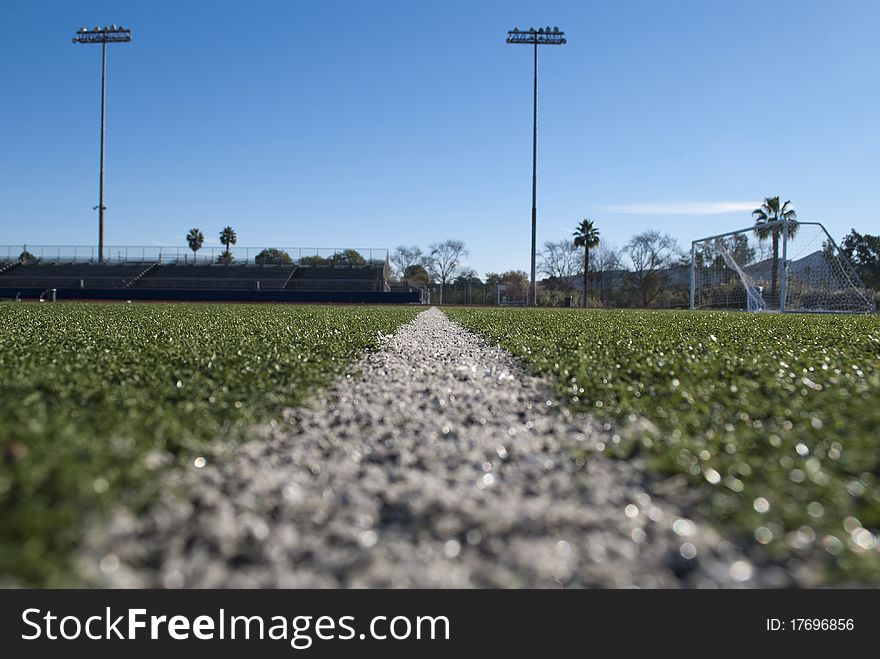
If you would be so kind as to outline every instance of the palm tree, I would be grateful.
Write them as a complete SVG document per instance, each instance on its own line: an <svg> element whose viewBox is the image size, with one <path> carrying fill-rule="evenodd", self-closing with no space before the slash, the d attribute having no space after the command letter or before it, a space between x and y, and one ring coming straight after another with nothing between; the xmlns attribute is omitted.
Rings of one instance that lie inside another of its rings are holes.
<svg viewBox="0 0 880 659"><path fill-rule="evenodd" d="M189 247L194 252L194 262L195 264L197 251L202 247L204 240L204 234L197 228L192 228L188 233L186 237Z"/></svg>
<svg viewBox="0 0 880 659"><path fill-rule="evenodd" d="M755 232L761 242L771 238L773 256L771 264L771 286L770 297L775 305L776 298L778 275L779 241L782 231L782 225L778 224L769 227L765 225L784 220L792 223L785 225L787 238L793 238L797 232L799 226L793 222L798 216L788 200L780 205L780 196L765 198L762 206L753 211L752 215L755 219Z"/></svg>
<svg viewBox="0 0 880 659"><path fill-rule="evenodd" d="M230 245L234 245L237 241L237 237L235 232L231 226L227 226L219 233L220 242L225 246L226 250L222 257L223 258L228 260L231 256L230 249Z"/></svg>
<svg viewBox="0 0 880 659"><path fill-rule="evenodd" d="M583 275L584 291L582 306L587 307L587 298L589 286L589 255L591 250L599 246L600 242L599 231L594 225L593 221L587 218L584 218L573 234L575 247L584 247L584 271Z"/></svg>

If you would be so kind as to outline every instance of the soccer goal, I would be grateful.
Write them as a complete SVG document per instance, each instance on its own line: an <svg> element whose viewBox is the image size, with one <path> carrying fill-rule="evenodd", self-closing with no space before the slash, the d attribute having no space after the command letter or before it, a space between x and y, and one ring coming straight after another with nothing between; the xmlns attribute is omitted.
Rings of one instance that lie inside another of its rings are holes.
<svg viewBox="0 0 880 659"><path fill-rule="evenodd" d="M737 309L749 311L843 313L872 313L875 308L872 292L868 290L834 240L820 223L780 220L693 241L691 246L690 309Z"/></svg>

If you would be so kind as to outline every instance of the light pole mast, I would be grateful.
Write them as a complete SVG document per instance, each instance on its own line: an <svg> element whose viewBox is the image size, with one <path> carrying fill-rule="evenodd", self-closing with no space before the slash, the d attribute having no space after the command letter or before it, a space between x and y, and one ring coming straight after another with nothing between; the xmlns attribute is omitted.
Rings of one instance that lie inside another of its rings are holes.
<svg viewBox="0 0 880 659"><path fill-rule="evenodd" d="M113 25L100 28L96 26L91 31L84 27L78 31L72 41L76 43L100 43L102 47L101 102L100 162L99 181L99 204L95 207L99 214L98 253L98 261L103 262L104 242L104 212L106 208L104 204L105 156L105 115L106 93L106 44L111 43L126 43L131 41L131 30L119 26Z"/></svg>
<svg viewBox="0 0 880 659"><path fill-rule="evenodd" d="M538 78L538 45L564 45L567 41L564 37L564 32L559 31L558 27L548 28L531 28L527 31L521 31L517 28L508 32L507 44L528 44L534 47L533 117L532 187L531 230L531 265L529 295L528 304L533 306L537 305L536 296L536 227L537 219L536 196L537 187L536 178L537 150L537 112Z"/></svg>

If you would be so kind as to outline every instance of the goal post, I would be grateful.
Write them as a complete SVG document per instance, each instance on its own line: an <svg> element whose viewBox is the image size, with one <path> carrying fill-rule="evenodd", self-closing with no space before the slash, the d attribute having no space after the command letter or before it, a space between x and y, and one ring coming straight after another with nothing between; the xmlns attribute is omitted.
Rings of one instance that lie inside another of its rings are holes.
<svg viewBox="0 0 880 659"><path fill-rule="evenodd" d="M847 258L821 223L781 220L694 240L691 246L690 281L690 309L736 309L749 311L835 313L872 313L875 309L873 294L864 284Z"/></svg>

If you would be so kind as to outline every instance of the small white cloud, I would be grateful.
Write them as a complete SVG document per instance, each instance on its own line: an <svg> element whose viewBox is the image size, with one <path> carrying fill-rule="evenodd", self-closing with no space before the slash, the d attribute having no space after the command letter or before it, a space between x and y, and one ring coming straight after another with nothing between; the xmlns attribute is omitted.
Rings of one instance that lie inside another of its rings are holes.
<svg viewBox="0 0 880 659"><path fill-rule="evenodd" d="M654 202L635 204L624 204L604 206L601 210L614 213L642 215L713 215L740 212L750 212L761 205L761 202L749 201L742 202Z"/></svg>

